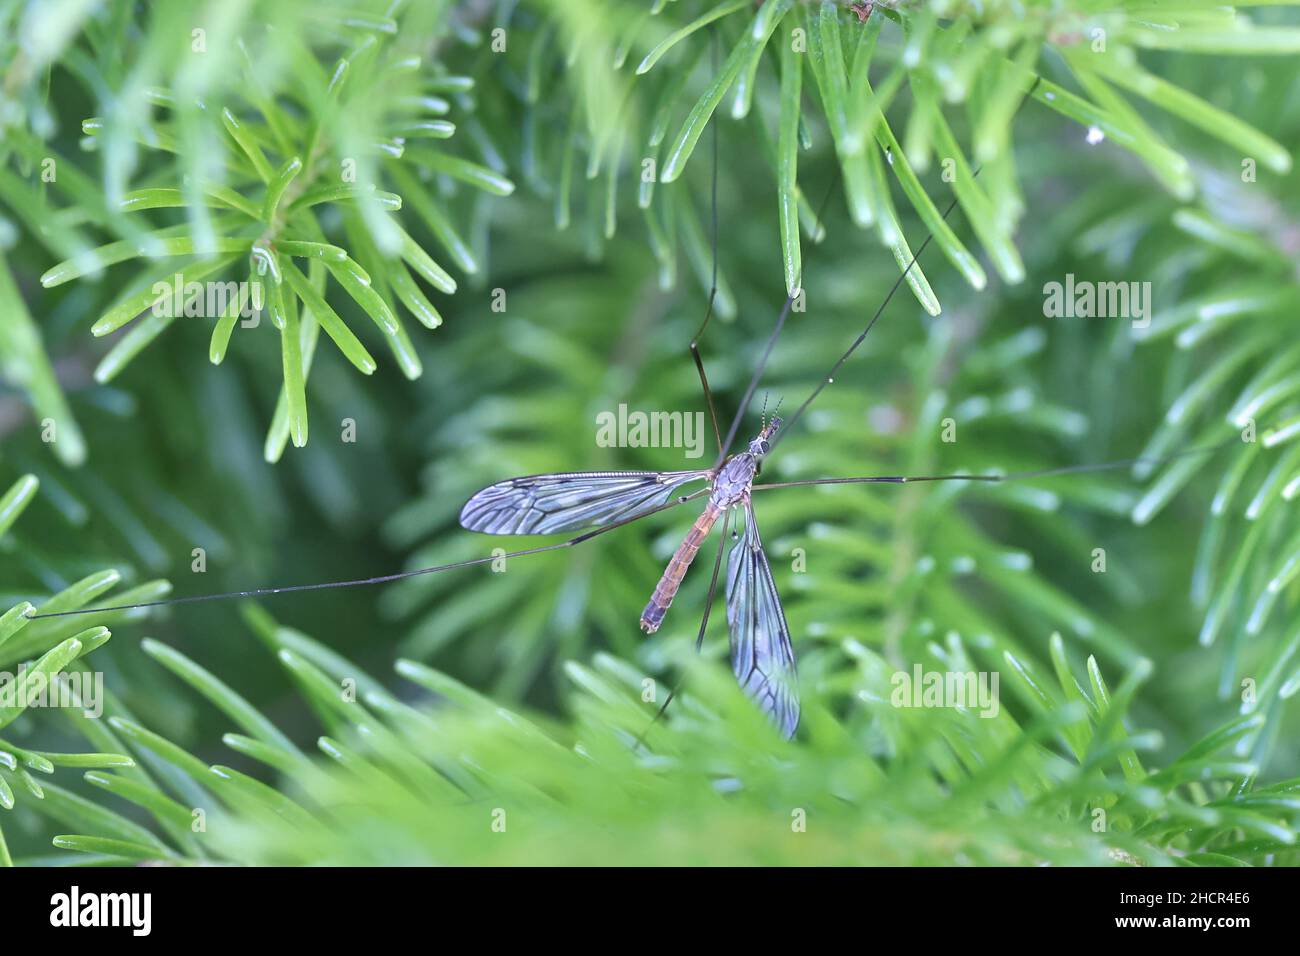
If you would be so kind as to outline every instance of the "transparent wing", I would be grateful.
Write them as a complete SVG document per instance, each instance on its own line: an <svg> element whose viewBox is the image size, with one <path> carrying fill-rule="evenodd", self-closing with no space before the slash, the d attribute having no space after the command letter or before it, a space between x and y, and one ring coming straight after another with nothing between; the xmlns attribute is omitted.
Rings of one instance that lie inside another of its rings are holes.
<svg viewBox="0 0 1300 956"><path fill-rule="evenodd" d="M596 472L562 473L521 477L499 482L478 492L463 506L459 523L468 530L494 534L544 534L577 531L629 520L667 504L677 490L690 482L707 478L707 471L682 471L678 472Z"/></svg>
<svg viewBox="0 0 1300 956"><path fill-rule="evenodd" d="M733 671L742 687L774 721L786 738L793 737L800 715L795 664L788 625L762 544L751 505L746 504L746 528L728 558L727 610Z"/></svg>

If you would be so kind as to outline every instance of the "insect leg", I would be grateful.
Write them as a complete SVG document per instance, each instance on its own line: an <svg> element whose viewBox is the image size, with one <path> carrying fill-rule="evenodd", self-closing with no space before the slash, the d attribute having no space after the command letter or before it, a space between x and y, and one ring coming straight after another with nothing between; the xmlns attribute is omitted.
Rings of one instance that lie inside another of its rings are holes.
<svg viewBox="0 0 1300 956"><path fill-rule="evenodd" d="M710 419L719 451L719 463L725 455L723 448L715 404L699 348L699 342L711 319L717 290L716 281L716 204L715 207L715 242L713 283L709 293L706 314L702 323L692 339L689 348L702 388ZM716 126L714 134L716 140Z"/></svg>
<svg viewBox="0 0 1300 956"><path fill-rule="evenodd" d="M775 436L771 442L773 448L793 427L803 415L805 411L833 379L839 370L863 342L888 306L910 272L933 239L933 232L928 232L925 238L912 256L907 266L896 279L863 331L853 342L842 356L835 362L830 371L821 381L785 424L782 432ZM955 197L942 212L942 220L946 220L958 203ZM782 316L782 322L789 307L789 300ZM972 175L978 177L978 168Z"/></svg>
<svg viewBox="0 0 1300 956"><path fill-rule="evenodd" d="M789 433L808 407L834 378L840 368L866 338L922 254L934 238L931 230L913 255L907 266L893 284L863 331L786 423L784 430L771 441L772 449ZM1024 95L1025 99L1031 98L1041 82L1041 76L1035 76L1034 82ZM945 221L959 201L955 196L942 213L941 220ZM972 179L979 177L982 166L972 171ZM755 375L755 382L762 368L761 364ZM737 423L733 423L733 432Z"/></svg>
<svg viewBox="0 0 1300 956"><path fill-rule="evenodd" d="M1092 463L1001 474L962 474L903 476L865 476L812 479L752 485L753 491L802 486L867 483L891 483L895 484L962 480L995 483L1118 469L1140 465L1155 466L1190 456L1214 453L1243 443L1239 437L1218 444L1188 449L1158 457L1138 457L1099 463Z"/></svg>
<svg viewBox="0 0 1300 956"><path fill-rule="evenodd" d="M718 263L718 185L719 157L718 124L714 123L711 135L712 161L710 208L712 265L711 270L711 282L704 319L690 342L689 350L699 377L719 452L719 462L724 455L716 409L702 358L699 351L699 342L711 320L717 293ZM713 70L717 72L717 34L715 29L712 33L712 44Z"/></svg>
<svg viewBox="0 0 1300 956"><path fill-rule="evenodd" d="M697 654L701 650L716 592L731 514L730 508L724 515L718 551L711 577L701 622L697 635L695 647Z"/></svg>
<svg viewBox="0 0 1300 956"><path fill-rule="evenodd" d="M722 450L714 468L720 466L735 439L736 434L773 350L791 310L794 300L798 293L797 289L787 295L774 327L768 338L762 355L752 374L743 397L722 444ZM819 226L830 198L839 183L840 174L838 165L835 174L830 185L820 203L816 213L816 220ZM798 286L802 287L802 270ZM897 289L897 283L890 295Z"/></svg>
<svg viewBox="0 0 1300 956"><path fill-rule="evenodd" d="M30 618L52 618L224 600L263 597L289 593L357 587L380 584L488 563L505 558L519 557L569 548L653 514L672 508L709 493L708 487L688 495L682 495L652 510L635 515L586 532L566 541L435 566L367 578L207 594L122 605L88 608L44 614L29 614Z"/></svg>

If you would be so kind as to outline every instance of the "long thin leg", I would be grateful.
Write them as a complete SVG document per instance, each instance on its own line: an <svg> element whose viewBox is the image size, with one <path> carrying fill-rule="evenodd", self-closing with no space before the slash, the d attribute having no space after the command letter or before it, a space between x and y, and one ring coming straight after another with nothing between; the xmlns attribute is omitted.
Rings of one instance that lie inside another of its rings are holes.
<svg viewBox="0 0 1300 956"><path fill-rule="evenodd" d="M781 432L776 435L770 443L773 449L789 433L808 407L834 378L840 368L863 342L933 238L933 232L928 232L926 237L912 257L907 266L896 280L864 330L835 364L827 375L819 383L810 395L785 424ZM958 203L958 199L954 197L941 215L945 221ZM1041 81L1041 76L1037 76L1023 98L1030 99ZM982 167L977 167L972 173L972 180L979 176ZM755 384L760 371L755 373ZM729 433L728 446L732 437ZM737 423L733 423L733 433Z"/></svg>
<svg viewBox="0 0 1300 956"><path fill-rule="evenodd" d="M833 379L839 370L863 342L888 306L910 272L933 239L933 233L929 232L913 255L906 268L901 272L876 310L865 328L790 418L770 443L773 448L790 431L803 415L805 411ZM955 197L947 206L942 214L942 220L946 220L958 203ZM979 170L975 169L972 178L978 176Z"/></svg>
<svg viewBox="0 0 1300 956"><path fill-rule="evenodd" d="M653 510L597 528L565 541L489 556L368 578L190 596L130 604L89 608L43 614L31 614L29 618L52 618L165 606L267 596L299 592L357 587L380 584L512 558L569 548L659 512L672 508L709 493L711 489L707 487L688 495L681 496Z"/></svg>
<svg viewBox="0 0 1300 956"><path fill-rule="evenodd" d="M690 353L698 373L720 456L723 455L723 448L716 410L712 394L698 346L699 341L703 334L712 316L716 287L716 283L709 293L708 306L704 320L690 343Z"/></svg>
<svg viewBox="0 0 1300 956"><path fill-rule="evenodd" d="M751 485L754 491L803 486L868 483L912 483L957 480L991 482L1000 482L1006 480L1007 476L963 474L951 474L949 475L915 476L863 476L798 480L794 481L758 484Z"/></svg>
<svg viewBox="0 0 1300 956"><path fill-rule="evenodd" d="M711 135L712 143L711 210L711 248L712 252L711 285L708 296L705 317L690 343L689 349L699 377L721 459L724 455L716 409L705 369L698 345L712 317L717 291L718 267L718 184L719 162L718 124L714 122ZM718 62L717 35L716 28L712 31L712 71L717 72Z"/></svg>
<svg viewBox="0 0 1300 956"><path fill-rule="evenodd" d="M835 364L829 374L824 378L771 442L773 448L792 428L841 367L865 339L932 240L934 234L928 232L906 267L892 285L864 330ZM743 398L723 443L723 449L715 466L720 465L735 438L739 426L791 309L794 296L788 295L760 360L753 373ZM816 219L820 222L827 202L839 181L838 166L836 174L819 208ZM946 220L959 201L954 197L942 214L942 219ZM980 169L976 167L971 178L978 177ZM1038 84L1037 78L1030 90L1031 95Z"/></svg>
<svg viewBox="0 0 1300 956"><path fill-rule="evenodd" d="M804 486L867 483L914 483L956 480L995 483L1119 469L1139 465L1158 465L1194 455L1211 454L1242 443L1239 437L1218 444L1188 449L1158 457L1139 457L1100 463L1092 463L1009 473L1004 475L990 474L981 475L961 474L910 476L865 476L800 480L752 485L752 491Z"/></svg>
<svg viewBox="0 0 1300 956"><path fill-rule="evenodd" d="M876 310L866 328L836 363L827 377L823 379L805 402L800 406L771 443L773 447L790 430L837 372L867 336L933 238L933 233L927 233L926 237L913 255L907 266L895 281ZM716 466L721 463L735 438L739 426L780 334L791 310L794 298L793 293L787 297L759 362L756 366L736 415L733 419ZM820 204L816 218L820 223L827 201L838 183L839 175L838 170L830 188ZM945 221L959 201L953 199L941 215ZM972 176L978 176L980 170L976 169Z"/></svg>
<svg viewBox="0 0 1300 956"><path fill-rule="evenodd" d="M724 551L726 547L727 535L731 514L729 509L724 515L719 545L704 607L702 618L697 635L695 648L697 655L701 650L715 598ZM650 722L638 737L636 743L640 745L649 731L661 718L683 684L684 678L671 689L664 702Z"/></svg>
<svg viewBox="0 0 1300 956"><path fill-rule="evenodd" d="M716 556L701 622L698 631L695 646L697 654L701 651L708 623L716 592L731 515L729 509L724 515L718 551Z"/></svg>
<svg viewBox="0 0 1300 956"><path fill-rule="evenodd" d="M788 294L768 339L761 357L752 374L735 416L733 418L720 452L715 468L721 464L735 439L740 424L744 416L768 361L791 310L797 289L795 293ZM816 215L816 222L820 223L827 204L839 181L840 176L838 166L830 186L820 203ZM802 286L802 272L799 279Z"/></svg>

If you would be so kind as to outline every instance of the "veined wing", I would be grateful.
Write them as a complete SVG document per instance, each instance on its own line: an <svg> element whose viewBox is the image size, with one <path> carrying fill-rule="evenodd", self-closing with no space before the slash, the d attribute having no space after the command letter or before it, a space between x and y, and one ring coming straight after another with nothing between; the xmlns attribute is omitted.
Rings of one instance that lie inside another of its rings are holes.
<svg viewBox="0 0 1300 956"><path fill-rule="evenodd" d="M746 504L746 529L731 551L728 559L727 610L733 671L742 687L774 721L786 738L793 737L800 715L794 657L788 625L763 547L751 504Z"/></svg>
<svg viewBox="0 0 1300 956"><path fill-rule="evenodd" d="M549 534L594 528L632 519L666 505L681 485L708 477L706 470L669 472L594 472L560 473L514 478L494 484L476 493L462 508L460 523L465 529L493 534Z"/></svg>

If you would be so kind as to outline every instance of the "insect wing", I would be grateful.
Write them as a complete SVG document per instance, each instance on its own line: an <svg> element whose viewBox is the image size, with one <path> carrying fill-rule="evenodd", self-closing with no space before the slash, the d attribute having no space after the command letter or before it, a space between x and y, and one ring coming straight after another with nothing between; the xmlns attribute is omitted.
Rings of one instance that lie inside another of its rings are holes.
<svg viewBox="0 0 1300 956"><path fill-rule="evenodd" d="M800 715L794 657L788 625L760 538L752 507L747 506L745 531L733 547L728 558L727 610L733 671L742 687L774 721L787 738L793 737Z"/></svg>
<svg viewBox="0 0 1300 956"><path fill-rule="evenodd" d="M514 478L494 484L478 492L464 505L460 517L460 525L468 530L494 534L546 534L577 531L629 520L664 506L682 485L708 477L705 471L675 472L596 472L562 473Z"/></svg>

